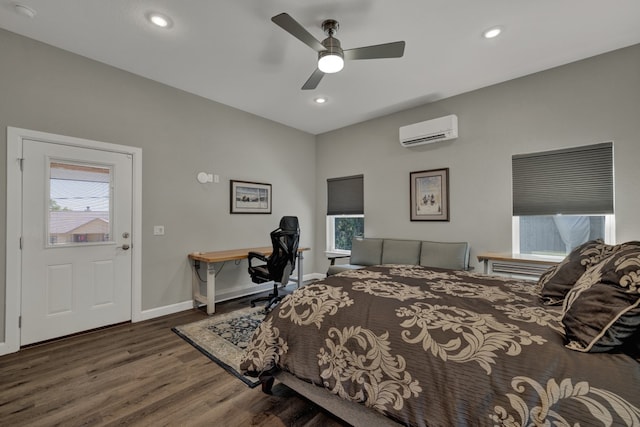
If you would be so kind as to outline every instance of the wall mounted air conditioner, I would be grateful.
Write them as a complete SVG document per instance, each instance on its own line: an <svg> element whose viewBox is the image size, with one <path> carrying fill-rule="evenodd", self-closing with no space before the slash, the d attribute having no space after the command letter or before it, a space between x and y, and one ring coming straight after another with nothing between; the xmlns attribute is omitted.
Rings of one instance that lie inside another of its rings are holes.
<svg viewBox="0 0 640 427"><path fill-rule="evenodd" d="M458 137L458 120L456 115L450 115L443 117L434 119L414 124L405 126L399 128L399 137L401 146L406 147L410 147L425 144L454 139Z"/></svg>

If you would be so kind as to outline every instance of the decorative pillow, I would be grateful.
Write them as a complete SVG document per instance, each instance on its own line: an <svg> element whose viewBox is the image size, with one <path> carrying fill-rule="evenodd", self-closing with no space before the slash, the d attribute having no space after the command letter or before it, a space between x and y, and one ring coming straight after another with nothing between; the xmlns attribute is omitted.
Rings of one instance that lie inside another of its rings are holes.
<svg viewBox="0 0 640 427"><path fill-rule="evenodd" d="M640 362L640 328L638 328L634 334L630 337L626 339L622 347L622 352L634 358Z"/></svg>
<svg viewBox="0 0 640 427"><path fill-rule="evenodd" d="M468 270L469 252L469 246L468 242L442 242L422 241L421 245L420 264L421 266L441 268L457 270Z"/></svg>
<svg viewBox="0 0 640 427"><path fill-rule="evenodd" d="M385 239L383 245L382 264L402 264L417 265L419 261L420 251L420 242L411 240L403 240Z"/></svg>
<svg viewBox="0 0 640 427"><path fill-rule="evenodd" d="M622 347L622 352L629 355L635 359L640 363L640 328L638 328L635 333L625 340L624 344Z"/></svg>
<svg viewBox="0 0 640 427"><path fill-rule="evenodd" d="M551 305L558 305L562 303L567 292L573 287L575 283L585 272L587 268L597 263L612 253L614 247L606 244L601 240L597 240L589 241L573 249L564 259L561 263L549 268L546 272L542 274L538 282L541 298L544 304Z"/></svg>
<svg viewBox="0 0 640 427"><path fill-rule="evenodd" d="M363 238L354 238L352 241L352 246L350 260L350 264L370 266L368 265L376 265L381 264L383 243L383 239Z"/></svg>
<svg viewBox="0 0 640 427"><path fill-rule="evenodd" d="M568 348L583 352L604 352L620 346L640 329L640 247L632 245L619 250L586 271L567 294L563 306L563 315L562 322L565 327Z"/></svg>

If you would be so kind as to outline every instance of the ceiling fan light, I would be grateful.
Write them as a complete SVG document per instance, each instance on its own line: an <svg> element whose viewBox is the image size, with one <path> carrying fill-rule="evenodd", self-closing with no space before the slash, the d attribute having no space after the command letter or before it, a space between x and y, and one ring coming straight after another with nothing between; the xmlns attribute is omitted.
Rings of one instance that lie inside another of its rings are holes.
<svg viewBox="0 0 640 427"><path fill-rule="evenodd" d="M318 67L322 72L327 73L334 73L338 72L342 70L344 66L344 60L340 55L336 54L328 54L320 57L318 61Z"/></svg>

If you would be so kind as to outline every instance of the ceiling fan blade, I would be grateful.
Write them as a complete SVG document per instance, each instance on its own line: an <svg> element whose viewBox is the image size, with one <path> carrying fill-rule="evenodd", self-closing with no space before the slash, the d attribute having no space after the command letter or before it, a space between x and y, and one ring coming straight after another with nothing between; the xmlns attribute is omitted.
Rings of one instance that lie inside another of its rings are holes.
<svg viewBox="0 0 640 427"><path fill-rule="evenodd" d="M326 50L324 46L303 27L287 13L281 13L271 18L272 22L273 22L310 47L318 52Z"/></svg>
<svg viewBox="0 0 640 427"><path fill-rule="evenodd" d="M301 89L304 90L312 90L316 88L323 77L325 73L321 71L318 69L316 69L304 84Z"/></svg>
<svg viewBox="0 0 640 427"><path fill-rule="evenodd" d="M344 59L347 60L375 59L380 58L397 58L402 57L404 53L405 43L404 41L395 42L370 46L344 50Z"/></svg>

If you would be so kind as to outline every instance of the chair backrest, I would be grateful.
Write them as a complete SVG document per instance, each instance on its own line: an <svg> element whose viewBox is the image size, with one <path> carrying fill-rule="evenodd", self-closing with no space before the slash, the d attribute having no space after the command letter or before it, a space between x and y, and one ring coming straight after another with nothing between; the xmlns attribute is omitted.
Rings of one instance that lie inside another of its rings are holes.
<svg viewBox="0 0 640 427"><path fill-rule="evenodd" d="M297 217L293 216L284 216L281 220L278 228L270 233L273 248L273 252L267 262L267 267L270 275L277 282L283 284L287 284L291 273L295 268L295 264L299 243L300 231Z"/></svg>

